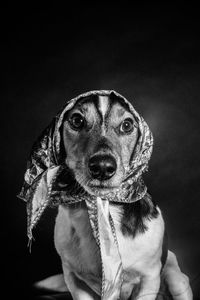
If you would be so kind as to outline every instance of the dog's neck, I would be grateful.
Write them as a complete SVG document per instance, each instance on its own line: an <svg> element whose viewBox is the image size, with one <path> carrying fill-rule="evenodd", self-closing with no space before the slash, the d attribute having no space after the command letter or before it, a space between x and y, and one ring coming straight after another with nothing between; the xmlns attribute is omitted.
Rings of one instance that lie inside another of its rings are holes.
<svg viewBox="0 0 200 300"><path fill-rule="evenodd" d="M142 176L139 176L136 181L133 181L133 176L129 175L126 180L124 180L117 193L111 193L100 198L108 200L114 205L120 205L123 212L121 222L121 229L124 235L128 235L133 237L139 233L144 233L147 229L145 223L145 219L152 219L157 217L158 213L156 206L152 200L151 196L149 194L142 178ZM57 191L57 196L51 196L51 206L66 205L72 205L85 200L95 200L97 197L88 193L76 180L74 175L72 171L64 166L59 173L53 189Z"/></svg>
<svg viewBox="0 0 200 300"><path fill-rule="evenodd" d="M122 212L121 225L121 229L123 234L133 237L137 234L144 233L147 229L145 222L147 218L149 220L158 217L158 211L151 197L147 191L147 189L143 181L141 175L134 183L131 179L130 175L123 183L122 187L120 187L117 194L110 194L101 198L109 201L114 205L120 206ZM95 201L97 197L89 194L76 180L74 176L72 171L65 167L63 167L56 180L53 189L57 191L57 197L53 196L51 199L51 206L66 205L76 205L76 208L78 202L86 201L90 199Z"/></svg>

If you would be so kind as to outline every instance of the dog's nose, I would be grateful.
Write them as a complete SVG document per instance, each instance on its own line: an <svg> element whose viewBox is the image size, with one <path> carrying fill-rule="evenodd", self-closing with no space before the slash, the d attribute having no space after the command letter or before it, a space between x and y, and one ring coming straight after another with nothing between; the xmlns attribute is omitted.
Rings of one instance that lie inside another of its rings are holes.
<svg viewBox="0 0 200 300"><path fill-rule="evenodd" d="M89 170L91 175L94 179L105 180L109 179L115 174L117 167L116 161L115 160L112 156L108 155L97 155L90 158L88 166L89 166Z"/></svg>

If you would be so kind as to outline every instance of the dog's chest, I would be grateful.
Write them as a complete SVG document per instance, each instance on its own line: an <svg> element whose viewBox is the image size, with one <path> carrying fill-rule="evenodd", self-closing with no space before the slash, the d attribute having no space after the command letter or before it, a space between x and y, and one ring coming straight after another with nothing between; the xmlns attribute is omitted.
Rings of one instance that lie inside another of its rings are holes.
<svg viewBox="0 0 200 300"><path fill-rule="evenodd" d="M56 222L55 231L55 242L56 248L61 257L63 265L70 269L72 271L80 278L86 281L96 291L100 291L101 285L101 261L99 249L93 236L86 207L83 203L76 207L60 207ZM149 272L153 272L153 267L159 260L161 254L162 238L164 227L161 214L155 220L147 221L148 230L145 233L136 235L133 239L131 236L123 236L121 229L121 222L122 212L118 207L110 205L110 210L115 226L119 249L124 271L124 287L125 293L132 289L135 283L139 283L142 275Z"/></svg>
<svg viewBox="0 0 200 300"><path fill-rule="evenodd" d="M56 221L55 230L55 245L58 252L61 257L63 263L74 272L77 276L82 277L94 278L98 279L101 275L101 264L99 248L98 247L93 236L88 215L87 209L83 202L79 203L75 206L71 206L67 207L60 206L58 214Z"/></svg>

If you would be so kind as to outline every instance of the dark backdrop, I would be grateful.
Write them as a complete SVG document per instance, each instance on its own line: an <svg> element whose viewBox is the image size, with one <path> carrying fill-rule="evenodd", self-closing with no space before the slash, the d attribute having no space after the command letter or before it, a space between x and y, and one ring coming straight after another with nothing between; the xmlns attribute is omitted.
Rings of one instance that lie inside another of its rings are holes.
<svg viewBox="0 0 200 300"><path fill-rule="evenodd" d="M93 6L81 6L78 2L72 7L66 7L59 10L54 8L41 10L33 8L24 11L24 7L8 7L1 11L1 69L2 73L1 104L1 119L4 123L1 132L1 217L2 221L1 246L3 253L1 257L1 273L9 295L25 294L32 282L60 271L60 262L53 245L53 228L56 211L51 209L45 214L34 233L35 240L30 254L27 247L25 203L15 197L21 187L28 154L33 142L55 114L62 107L66 100L86 91L94 89L114 89L129 99L151 127L154 135L155 144L149 172L145 176L150 192L163 211L169 236L170 248L176 252L182 270L189 275L194 292L198 295L200 283L200 253L199 231L200 227L199 209L200 191L200 168L199 143L200 133L199 120L200 116L199 27L197 8L167 6L133 5L129 7L123 5L107 6L100 2Z"/></svg>

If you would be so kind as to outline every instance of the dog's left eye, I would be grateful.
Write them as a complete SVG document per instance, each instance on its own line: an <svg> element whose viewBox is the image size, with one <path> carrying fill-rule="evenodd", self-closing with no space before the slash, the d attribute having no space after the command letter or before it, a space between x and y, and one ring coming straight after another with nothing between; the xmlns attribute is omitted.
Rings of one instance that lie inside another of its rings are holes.
<svg viewBox="0 0 200 300"><path fill-rule="evenodd" d="M130 118L125 119L121 124L120 127L120 131L123 133L129 133L133 131L134 127L134 123L132 119Z"/></svg>
<svg viewBox="0 0 200 300"><path fill-rule="evenodd" d="M74 113L71 117L69 121L70 125L72 128L72 129L76 130L80 130L84 127L85 123L85 120L83 116L82 115L78 113Z"/></svg>

